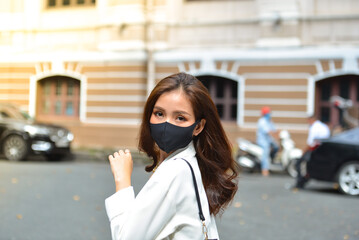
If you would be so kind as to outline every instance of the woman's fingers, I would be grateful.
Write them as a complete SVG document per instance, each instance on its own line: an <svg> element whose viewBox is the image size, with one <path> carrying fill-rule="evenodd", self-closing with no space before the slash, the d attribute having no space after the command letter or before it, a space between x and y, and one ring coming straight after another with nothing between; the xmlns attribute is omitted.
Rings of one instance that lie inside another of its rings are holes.
<svg viewBox="0 0 359 240"><path fill-rule="evenodd" d="M130 150L129 149L125 149L123 152L123 150L119 150L119 151L114 153L113 155L109 155L109 160L110 160L119 156L130 154L131 154Z"/></svg>
<svg viewBox="0 0 359 240"><path fill-rule="evenodd" d="M121 150L120 150L112 155L109 155L108 159L109 159L111 166L113 170L117 171L122 168L131 169L132 171L132 157L129 149L125 149L125 151Z"/></svg>
<svg viewBox="0 0 359 240"><path fill-rule="evenodd" d="M118 153L121 157L121 155L130 154L130 150L129 149L125 149L123 152L123 150L119 150Z"/></svg>
<svg viewBox="0 0 359 240"><path fill-rule="evenodd" d="M109 160L116 185L116 190L122 189L122 188L130 186L131 182L131 177L133 166L132 157L130 152L127 148L125 151L121 150L120 150L112 155L109 156Z"/></svg>

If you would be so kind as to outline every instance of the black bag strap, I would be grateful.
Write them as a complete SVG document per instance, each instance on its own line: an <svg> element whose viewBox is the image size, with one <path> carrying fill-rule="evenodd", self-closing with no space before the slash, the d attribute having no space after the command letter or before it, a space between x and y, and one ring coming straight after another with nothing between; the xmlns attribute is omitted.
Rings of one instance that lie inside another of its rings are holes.
<svg viewBox="0 0 359 240"><path fill-rule="evenodd" d="M187 163L190 168L192 176L194 186L196 195L197 203L199 211L199 217L203 223L205 220L205 218L203 214L201 205L200 200L197 184L193 169L190 163L186 160L182 158L180 159L184 160Z"/></svg>
<svg viewBox="0 0 359 240"><path fill-rule="evenodd" d="M199 217L202 223L202 231L204 235L205 239L206 240L218 240L216 239L208 239L208 232L207 228L205 224L205 218L203 214L201 205L199 193L197 184L195 176L193 169L191 165L186 159L182 158L180 159L184 160L187 163L190 168L192 176L193 182L194 185L197 202L198 207L199 211Z"/></svg>

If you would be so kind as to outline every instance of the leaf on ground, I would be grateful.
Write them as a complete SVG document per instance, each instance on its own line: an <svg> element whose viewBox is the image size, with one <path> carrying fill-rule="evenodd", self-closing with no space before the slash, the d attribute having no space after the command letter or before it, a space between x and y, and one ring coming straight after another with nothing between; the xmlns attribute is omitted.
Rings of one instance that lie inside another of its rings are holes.
<svg viewBox="0 0 359 240"><path fill-rule="evenodd" d="M234 207L236 208L240 208L242 205L242 203L240 202L235 202Z"/></svg>
<svg viewBox="0 0 359 240"><path fill-rule="evenodd" d="M18 183L18 179L16 178L12 178L11 180L12 184L17 184Z"/></svg>
<svg viewBox="0 0 359 240"><path fill-rule="evenodd" d="M19 220L23 219L23 216L21 214L17 214L16 216L18 220L19 218Z"/></svg>
<svg viewBox="0 0 359 240"><path fill-rule="evenodd" d="M73 198L74 201L79 201L80 200L80 196L76 195L74 195Z"/></svg>

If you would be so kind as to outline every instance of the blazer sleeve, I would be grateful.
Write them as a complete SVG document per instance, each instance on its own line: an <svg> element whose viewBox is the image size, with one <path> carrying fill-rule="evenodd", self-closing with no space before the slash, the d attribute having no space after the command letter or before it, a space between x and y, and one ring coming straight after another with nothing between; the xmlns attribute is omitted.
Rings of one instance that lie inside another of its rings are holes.
<svg viewBox="0 0 359 240"><path fill-rule="evenodd" d="M155 239L158 234L166 224L176 213L176 195L180 186L178 176L178 174L173 174L173 167L165 166L158 169L154 175L148 181L136 198L134 196L134 192L132 187L127 188L119 191L105 200L106 209L111 225L112 240L138 240Z"/></svg>

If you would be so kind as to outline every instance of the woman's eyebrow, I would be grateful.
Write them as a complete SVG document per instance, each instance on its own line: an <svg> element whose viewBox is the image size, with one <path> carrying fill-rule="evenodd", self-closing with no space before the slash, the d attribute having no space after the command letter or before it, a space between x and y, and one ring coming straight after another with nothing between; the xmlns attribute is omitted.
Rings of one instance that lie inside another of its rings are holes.
<svg viewBox="0 0 359 240"><path fill-rule="evenodd" d="M179 114L191 116L192 115L187 112L182 110L176 110L172 113L177 114ZM157 110L165 112L167 111L163 108L159 106L154 106L153 110Z"/></svg>
<svg viewBox="0 0 359 240"><path fill-rule="evenodd" d="M187 113L189 112L183 111L177 110L179 111L174 111L175 114L187 115L191 116L191 114Z"/></svg>
<svg viewBox="0 0 359 240"><path fill-rule="evenodd" d="M153 109L164 111L164 109L158 106L154 106Z"/></svg>

